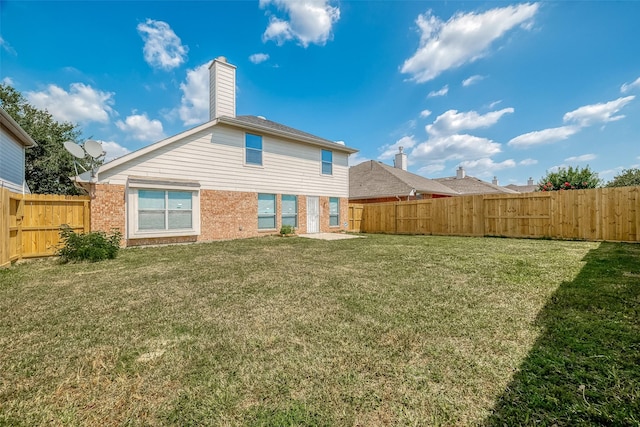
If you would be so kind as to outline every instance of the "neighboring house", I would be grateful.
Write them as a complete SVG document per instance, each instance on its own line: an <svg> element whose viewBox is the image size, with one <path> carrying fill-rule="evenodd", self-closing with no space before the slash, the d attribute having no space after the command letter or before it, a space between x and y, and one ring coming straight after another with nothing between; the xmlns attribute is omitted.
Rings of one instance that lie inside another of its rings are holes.
<svg viewBox="0 0 640 427"><path fill-rule="evenodd" d="M115 228L122 232L127 246L242 238L277 233L282 225L294 225L298 233L346 231L348 223L348 156L358 150L255 116L236 116L235 81L236 68L220 56L210 64L210 121L102 165L93 172L82 173L77 179L91 194L91 229L108 231Z"/></svg>
<svg viewBox="0 0 640 427"><path fill-rule="evenodd" d="M400 151L396 155L395 168L377 161L367 161L351 167L349 171L349 201L353 203L371 203L404 200L416 200L460 195L457 192L435 181L412 173L407 171L407 157L400 146Z"/></svg>
<svg viewBox="0 0 640 427"><path fill-rule="evenodd" d="M474 177L468 176L462 166L460 166L457 171L455 177L436 178L435 180L447 187L457 192L461 195L492 194L514 194L519 192L498 185L497 179L494 176L494 182L492 183L486 182Z"/></svg>
<svg viewBox="0 0 640 427"><path fill-rule="evenodd" d="M8 113L4 109L0 108L0 188L7 188L16 193L31 193L25 179L25 149L36 145L36 143Z"/></svg>
<svg viewBox="0 0 640 427"><path fill-rule="evenodd" d="M525 193L536 192L538 189L538 185L535 184L532 177L530 177L527 182L527 185L520 185L510 184L506 186L505 187L520 193Z"/></svg>

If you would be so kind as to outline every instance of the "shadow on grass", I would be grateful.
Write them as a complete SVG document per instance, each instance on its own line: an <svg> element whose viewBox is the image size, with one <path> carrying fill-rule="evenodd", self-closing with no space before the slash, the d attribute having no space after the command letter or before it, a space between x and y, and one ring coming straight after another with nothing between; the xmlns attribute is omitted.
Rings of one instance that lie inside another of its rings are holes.
<svg viewBox="0 0 640 427"><path fill-rule="evenodd" d="M603 243L585 256L586 264L574 281L562 284L538 316L537 321L544 330L504 393L498 400L491 415L485 421L485 425L640 425L640 245L612 243Z"/></svg>

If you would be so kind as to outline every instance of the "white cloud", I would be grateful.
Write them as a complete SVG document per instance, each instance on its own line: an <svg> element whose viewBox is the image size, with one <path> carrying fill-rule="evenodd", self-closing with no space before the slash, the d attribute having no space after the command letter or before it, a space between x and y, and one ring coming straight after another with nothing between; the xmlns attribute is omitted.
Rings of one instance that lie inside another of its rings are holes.
<svg viewBox="0 0 640 427"><path fill-rule="evenodd" d="M394 158L395 154L397 154L401 145L405 150L406 150L411 148L415 146L417 142L413 136L404 136L392 144L388 145L388 144L379 148L383 152L378 156L378 160L384 160Z"/></svg>
<svg viewBox="0 0 640 427"><path fill-rule="evenodd" d="M525 159L517 163L520 165L525 166L534 165L538 163L538 160L529 158L527 159Z"/></svg>
<svg viewBox="0 0 640 427"><path fill-rule="evenodd" d="M420 116L421 118L425 118L429 117L432 113L430 110L426 109L420 112Z"/></svg>
<svg viewBox="0 0 640 427"><path fill-rule="evenodd" d="M180 88L183 93L181 100L181 105L178 109L178 114L180 118L185 126L200 124L209 120L209 61L193 69L187 70L186 81L180 84Z"/></svg>
<svg viewBox="0 0 640 427"><path fill-rule="evenodd" d="M443 96L447 94L449 89L447 84L443 87L437 91L432 91L428 94L428 98L434 97Z"/></svg>
<svg viewBox="0 0 640 427"><path fill-rule="evenodd" d="M263 41L272 40L279 45L291 40L297 40L305 49L310 43L324 45L331 38L333 25L340 19L340 9L329 4L330 0L260 0L260 7L265 8L272 3L279 10L283 10L288 16L289 20L284 20L272 15L268 26L263 35Z"/></svg>
<svg viewBox="0 0 640 427"><path fill-rule="evenodd" d="M573 111L566 113L563 118L563 122L573 122L578 124L579 126L584 127L599 123L604 123L619 120L625 117L624 115L614 115L627 104L633 100L636 96L626 96L628 97L621 98L605 103L601 103L583 106Z"/></svg>
<svg viewBox="0 0 640 427"><path fill-rule="evenodd" d="M462 85L465 87L467 87L476 83L484 79L486 77L479 75L474 75L462 81Z"/></svg>
<svg viewBox="0 0 640 427"><path fill-rule="evenodd" d="M497 171L516 167L516 162L511 159L496 163L491 158L483 158L476 160L470 160L461 162L460 165L466 170L469 175L476 176L491 176Z"/></svg>
<svg viewBox="0 0 640 427"><path fill-rule="evenodd" d="M166 70L170 70L179 66L185 62L188 49L187 46L183 45L180 39L166 22L147 19L144 23L140 23L136 28L145 42L143 50L145 61L152 67Z"/></svg>
<svg viewBox="0 0 640 427"><path fill-rule="evenodd" d="M569 157L564 160L566 162L586 162L592 160L594 160L597 156L594 154L583 154L585 155L575 156Z"/></svg>
<svg viewBox="0 0 640 427"><path fill-rule="evenodd" d="M431 138L427 141L419 144L411 151L410 158L416 163L439 163L451 160L472 160L491 156L501 152L500 144L489 139L468 135L455 134L443 137L439 137Z"/></svg>
<svg viewBox="0 0 640 427"><path fill-rule="evenodd" d="M445 169L445 163L443 162L435 162L437 163L432 163L427 165L423 167L418 170L418 174L425 176L427 176L440 172Z"/></svg>
<svg viewBox="0 0 640 427"><path fill-rule="evenodd" d="M527 22L531 20L537 12L539 5L534 3L492 9L482 13L457 13L445 23L428 11L418 16L416 23L421 33L419 47L413 56L405 61L401 68L401 73L412 74L412 80L419 82L425 82L433 79L448 69L456 68L476 60L486 55L491 44L513 28L520 25L526 28Z"/></svg>
<svg viewBox="0 0 640 427"><path fill-rule="evenodd" d="M127 117L124 122L120 120L116 122L116 126L122 131L128 133L132 139L144 141L155 141L163 139L165 137L162 124L159 120L156 119L150 120L146 114L134 114Z"/></svg>
<svg viewBox="0 0 640 427"><path fill-rule="evenodd" d="M259 64L268 60L270 56L268 55L270 54L260 53L256 53L249 56L249 60L253 63L255 64Z"/></svg>
<svg viewBox="0 0 640 427"><path fill-rule="evenodd" d="M13 86L14 82L12 78L7 76L3 78L2 81L3 84Z"/></svg>
<svg viewBox="0 0 640 427"><path fill-rule="evenodd" d="M621 93L626 93L633 89L638 88L640 88L640 77L633 82L631 83L626 83L622 85L620 89Z"/></svg>
<svg viewBox="0 0 640 427"><path fill-rule="evenodd" d="M53 84L48 86L46 91L36 92L26 92L25 96L31 104L41 109L46 109L58 121L77 123L97 122L104 123L108 122L110 113L114 113L111 107L114 103L112 98L114 94L109 92L102 92L82 83L72 83L68 92L61 88Z"/></svg>
<svg viewBox="0 0 640 427"><path fill-rule="evenodd" d="M451 135L466 130L489 127L494 124L505 114L514 112L514 108L504 108L504 109L487 113L482 115L474 111L464 112L459 113L457 110L449 110L437 117L433 124L427 125L425 129L430 135Z"/></svg>
<svg viewBox="0 0 640 427"><path fill-rule="evenodd" d="M105 158L105 163L115 159L127 154L131 151L125 147L120 145L113 141L99 141L101 144L103 149L106 153Z"/></svg>
<svg viewBox="0 0 640 427"><path fill-rule="evenodd" d="M551 143L567 139L579 131L581 127L575 126L563 126L561 127L552 128L526 133L518 136L512 139L508 142L508 146L521 147L527 147L531 146Z"/></svg>

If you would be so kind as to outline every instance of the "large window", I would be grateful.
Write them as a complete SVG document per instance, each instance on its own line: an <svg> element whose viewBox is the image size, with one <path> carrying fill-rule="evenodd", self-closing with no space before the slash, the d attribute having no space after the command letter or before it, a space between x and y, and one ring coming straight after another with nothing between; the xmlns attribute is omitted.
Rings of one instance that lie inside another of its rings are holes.
<svg viewBox="0 0 640 427"><path fill-rule="evenodd" d="M145 231L157 231L187 229L193 229L192 214L192 192L153 190L141 190L138 190L138 230Z"/></svg>
<svg viewBox="0 0 640 427"><path fill-rule="evenodd" d="M329 218L330 220L329 225L332 226L338 226L340 225L339 212L340 211L339 206L339 198L335 197L331 197L330 199L329 197Z"/></svg>
<svg viewBox="0 0 640 427"><path fill-rule="evenodd" d="M258 229L276 229L276 198L275 194L258 194Z"/></svg>
<svg viewBox="0 0 640 427"><path fill-rule="evenodd" d="M322 174L325 175L332 175L332 151L328 150L322 150Z"/></svg>
<svg viewBox="0 0 640 427"><path fill-rule="evenodd" d="M262 136L246 133L245 136L245 160L246 164L258 165L262 165Z"/></svg>
<svg viewBox="0 0 640 427"><path fill-rule="evenodd" d="M282 225L289 225L294 227L298 226L297 220L298 216L297 203L297 196L293 195L282 195Z"/></svg>

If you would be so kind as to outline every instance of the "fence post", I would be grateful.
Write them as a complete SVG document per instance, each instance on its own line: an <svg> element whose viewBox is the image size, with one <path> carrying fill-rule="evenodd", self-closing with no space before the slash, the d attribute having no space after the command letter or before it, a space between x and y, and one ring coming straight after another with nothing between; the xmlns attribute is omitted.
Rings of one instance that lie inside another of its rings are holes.
<svg viewBox="0 0 640 427"><path fill-rule="evenodd" d="M8 266L10 263L10 221L9 217L10 213L10 206L9 191L4 188L0 188L0 268Z"/></svg>
<svg viewBox="0 0 640 427"><path fill-rule="evenodd" d="M89 229L91 228L90 225L91 224L90 219L90 200L85 200L84 202L83 215L84 233L88 233L92 230Z"/></svg>

